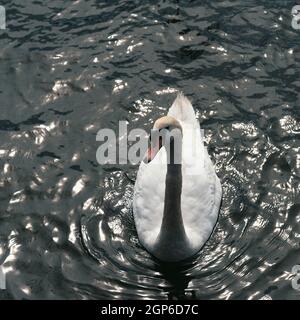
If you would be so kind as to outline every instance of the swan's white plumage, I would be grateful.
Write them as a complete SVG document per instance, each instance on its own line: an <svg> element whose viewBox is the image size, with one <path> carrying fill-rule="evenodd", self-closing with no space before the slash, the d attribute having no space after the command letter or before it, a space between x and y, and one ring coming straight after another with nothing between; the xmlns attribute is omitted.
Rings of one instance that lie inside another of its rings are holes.
<svg viewBox="0 0 300 320"><path fill-rule="evenodd" d="M181 208L184 225L186 233L196 253L208 239L212 231L217 220L222 193L220 182L216 174L212 163L203 142L200 132L200 127L195 115L194 110L190 102L183 94L179 94L169 110L168 114L179 121L183 129L182 152L182 183ZM167 157L165 148L161 148L155 158L148 165L141 161L135 185L133 207L134 217L139 238L141 243L147 250L155 255L154 249L154 245L160 230L163 215L165 188L165 181L167 169L166 162ZM190 154L193 149L193 155Z"/></svg>

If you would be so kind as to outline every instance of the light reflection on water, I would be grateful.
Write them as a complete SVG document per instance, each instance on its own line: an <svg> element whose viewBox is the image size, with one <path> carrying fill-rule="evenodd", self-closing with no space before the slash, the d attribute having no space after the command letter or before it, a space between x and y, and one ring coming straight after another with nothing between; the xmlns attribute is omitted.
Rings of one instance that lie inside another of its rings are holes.
<svg viewBox="0 0 300 320"><path fill-rule="evenodd" d="M20 299L122 298L147 299L167 298L204 299L299 299L299 293L291 288L292 266L299 263L299 182L300 162L299 153L298 62L299 33L290 27L290 7L272 3L262 5L257 0L248 5L241 1L227 2L153 1L149 4L83 1L42 4L38 1L27 1L26 6L15 0L6 6L8 15L12 9L16 18L8 23L8 30L0 33L0 86L1 104L0 127L0 262L7 274L7 291L0 291L0 297ZM217 227L210 240L197 256L184 263L173 265L160 263L143 250L138 241L132 217L131 203L137 166L131 165L99 166L95 157L98 144L95 138L98 130L107 127L117 131L119 120L128 121L128 130L135 128L150 129L155 119L165 114L178 90L184 91L192 100L205 135L205 140L223 186L223 200Z"/></svg>

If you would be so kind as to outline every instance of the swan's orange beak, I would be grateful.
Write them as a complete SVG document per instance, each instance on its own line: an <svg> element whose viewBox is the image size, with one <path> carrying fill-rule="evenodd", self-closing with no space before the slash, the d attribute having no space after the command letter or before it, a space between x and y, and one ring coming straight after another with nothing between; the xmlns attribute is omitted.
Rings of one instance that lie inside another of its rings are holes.
<svg viewBox="0 0 300 320"><path fill-rule="evenodd" d="M147 149L146 162L148 163L152 161L156 155L158 153L159 149L156 145L155 147L150 147Z"/></svg>
<svg viewBox="0 0 300 320"><path fill-rule="evenodd" d="M155 144L150 146L147 150L145 162L148 163L152 161L162 146L162 137L160 136L158 141L159 142Z"/></svg>

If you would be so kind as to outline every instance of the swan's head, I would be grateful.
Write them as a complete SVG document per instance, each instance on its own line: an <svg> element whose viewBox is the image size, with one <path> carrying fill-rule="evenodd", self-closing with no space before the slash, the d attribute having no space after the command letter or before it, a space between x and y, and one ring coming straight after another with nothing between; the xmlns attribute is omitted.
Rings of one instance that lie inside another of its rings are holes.
<svg viewBox="0 0 300 320"><path fill-rule="evenodd" d="M160 149L164 146L166 147L170 145L170 142L175 141L181 146L182 131L182 127L178 120L171 116L165 116L156 120L150 135L150 145L147 151L146 158L145 156L144 162L148 163L152 161Z"/></svg>

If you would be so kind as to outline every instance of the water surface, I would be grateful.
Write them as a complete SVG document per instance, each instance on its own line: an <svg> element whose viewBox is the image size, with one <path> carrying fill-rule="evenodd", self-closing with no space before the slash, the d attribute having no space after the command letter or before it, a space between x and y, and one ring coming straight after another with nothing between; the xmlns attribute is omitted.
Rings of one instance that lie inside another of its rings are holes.
<svg viewBox="0 0 300 320"><path fill-rule="evenodd" d="M300 209L299 186L300 164L299 150L300 32L291 27L293 1L182 1L73 1L3 0L1 4L7 9L7 29L0 32L0 261L7 275L7 290L0 291L0 297L12 299L164 299L172 298L199 299L299 299L300 293L291 287L292 267L300 263ZM216 229L207 244L197 256L181 265L162 265L140 247L133 222L131 206L134 182L138 167L133 165L100 166L96 160L96 134L101 127L117 130L119 121L127 120L129 129L140 128L150 130L155 119L165 114L179 90L183 91L192 101L205 136L208 149L223 187L223 201Z"/></svg>

